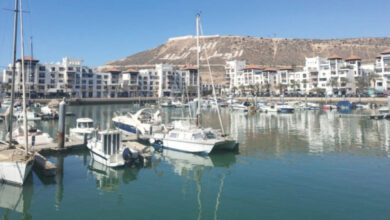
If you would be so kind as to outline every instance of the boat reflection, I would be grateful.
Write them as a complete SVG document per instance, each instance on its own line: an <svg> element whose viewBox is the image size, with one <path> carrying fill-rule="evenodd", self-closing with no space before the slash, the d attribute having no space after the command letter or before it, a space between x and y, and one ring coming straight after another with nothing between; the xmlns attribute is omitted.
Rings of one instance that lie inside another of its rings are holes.
<svg viewBox="0 0 390 220"><path fill-rule="evenodd" d="M31 175L26 181L26 183L22 186L18 186L6 184L0 184L0 207L6 209L1 219L8 219L8 210L14 211L20 213L27 214L30 207L34 192L33 191L33 183Z"/></svg>
<svg viewBox="0 0 390 220"><path fill-rule="evenodd" d="M120 187L121 183L126 184L130 183L132 181L136 180L139 172L140 168L136 167L126 167L115 169L108 167L91 159L89 164L88 169L94 176L96 180L96 184L97 188L103 191L110 192L114 192Z"/></svg>

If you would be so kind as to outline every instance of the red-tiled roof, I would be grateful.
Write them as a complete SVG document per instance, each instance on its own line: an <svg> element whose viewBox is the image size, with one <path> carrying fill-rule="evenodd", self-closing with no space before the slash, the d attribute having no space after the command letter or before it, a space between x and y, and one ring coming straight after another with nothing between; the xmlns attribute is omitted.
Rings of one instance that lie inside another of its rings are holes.
<svg viewBox="0 0 390 220"><path fill-rule="evenodd" d="M256 65L248 65L246 66L245 66L244 70L253 69L262 69L260 66Z"/></svg>
<svg viewBox="0 0 390 220"><path fill-rule="evenodd" d="M289 66L285 66L278 69L282 70L293 70L293 68Z"/></svg>
<svg viewBox="0 0 390 220"><path fill-rule="evenodd" d="M114 68L109 68L111 69L106 69L105 72L122 72L118 69Z"/></svg>
<svg viewBox="0 0 390 220"><path fill-rule="evenodd" d="M347 61L360 60L361 60L361 58L357 56L353 55L345 59Z"/></svg>
<svg viewBox="0 0 390 220"><path fill-rule="evenodd" d="M34 62L38 62L40 61L29 56L24 56L24 61L30 61ZM17 60L20 61L21 61L21 59L21 58Z"/></svg>
<svg viewBox="0 0 390 220"><path fill-rule="evenodd" d="M337 55L333 55L327 58L330 60L333 59L343 59L339 56Z"/></svg>
<svg viewBox="0 0 390 220"><path fill-rule="evenodd" d="M273 68L266 68L262 70L265 72L277 72L277 69Z"/></svg>
<svg viewBox="0 0 390 220"><path fill-rule="evenodd" d="M390 48L387 49L380 53L383 54L390 54Z"/></svg>
<svg viewBox="0 0 390 220"><path fill-rule="evenodd" d="M138 73L139 71L135 69L128 69L124 71L122 72L124 73Z"/></svg>
<svg viewBox="0 0 390 220"><path fill-rule="evenodd" d="M197 70L197 67L190 65L188 67L187 65L184 69L183 67L183 70Z"/></svg>

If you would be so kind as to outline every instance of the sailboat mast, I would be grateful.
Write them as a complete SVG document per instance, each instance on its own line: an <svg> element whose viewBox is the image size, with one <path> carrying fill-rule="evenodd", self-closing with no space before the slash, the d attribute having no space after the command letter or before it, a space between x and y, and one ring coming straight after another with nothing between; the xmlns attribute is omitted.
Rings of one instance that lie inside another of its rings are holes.
<svg viewBox="0 0 390 220"><path fill-rule="evenodd" d="M198 127L201 126L201 116L200 112L201 108L201 100L200 77L200 56L199 37L199 20L200 14L197 14L196 17L196 30L197 38L196 36L197 48L197 85L198 99L197 118L197 125Z"/></svg>
<svg viewBox="0 0 390 220"><path fill-rule="evenodd" d="M14 36L13 48L13 52L12 71L12 75L11 94L11 101L9 119L9 125L8 129L9 133L9 147L12 147L12 136L13 114L13 110L15 95L14 96L15 90L15 86L16 58L16 52L17 38L17 34L18 14L18 0L15 0L14 19L14 31L13 38Z"/></svg>
<svg viewBox="0 0 390 220"><path fill-rule="evenodd" d="M28 136L27 121L27 117L26 98L26 81L24 53L24 46L23 27L23 17L22 4L22 0L20 0L20 25L21 33L20 31L21 37L21 56L22 74L22 78L23 86L22 84L23 104L22 102L23 108L23 124L25 148L25 149L28 154Z"/></svg>
<svg viewBox="0 0 390 220"><path fill-rule="evenodd" d="M30 36L30 54L31 58L29 62L28 77L27 79L32 76L32 71L33 73L32 67L33 51L33 47L32 36ZM31 99L31 86L29 86L29 99ZM33 77L33 81L34 83L34 79Z"/></svg>

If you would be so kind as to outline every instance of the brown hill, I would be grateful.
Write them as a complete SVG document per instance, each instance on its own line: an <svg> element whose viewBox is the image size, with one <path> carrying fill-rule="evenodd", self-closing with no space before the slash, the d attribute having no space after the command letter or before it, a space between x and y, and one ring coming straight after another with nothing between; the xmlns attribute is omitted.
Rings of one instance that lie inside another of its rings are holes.
<svg viewBox="0 0 390 220"><path fill-rule="evenodd" d="M223 77L225 62L231 60L246 60L248 64L253 64L276 67L290 65L300 67L304 65L305 57L321 56L326 57L336 54L344 58L354 55L361 57L364 63L374 62L375 56L382 51L390 47L390 38L362 38L340 39L321 40L311 39L292 39L270 38L245 37L235 36L206 36L201 38L200 42L202 46L201 63L204 67L206 63L206 52L207 52L215 79L219 83ZM168 63L180 67L190 64L196 64L196 38L192 36L184 36L186 37L171 38L165 43L155 48L148 50L114 61L108 63L100 68L116 67L120 69L153 67L156 63ZM206 68L201 68L202 76L204 80L208 81L209 75Z"/></svg>

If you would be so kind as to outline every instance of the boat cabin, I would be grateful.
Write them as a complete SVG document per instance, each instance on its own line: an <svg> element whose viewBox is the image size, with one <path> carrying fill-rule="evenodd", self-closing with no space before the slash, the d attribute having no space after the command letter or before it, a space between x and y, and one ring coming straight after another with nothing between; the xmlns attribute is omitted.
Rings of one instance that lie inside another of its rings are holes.
<svg viewBox="0 0 390 220"><path fill-rule="evenodd" d="M107 155L113 155L119 153L121 142L121 138L120 131L118 130L107 130L105 131L97 132L97 136L96 137L97 141L101 142L101 146L100 144L101 149L97 149L100 150L102 152Z"/></svg>
<svg viewBox="0 0 390 220"><path fill-rule="evenodd" d="M93 128L93 120L89 118L80 118L76 120L76 127L79 128Z"/></svg>

